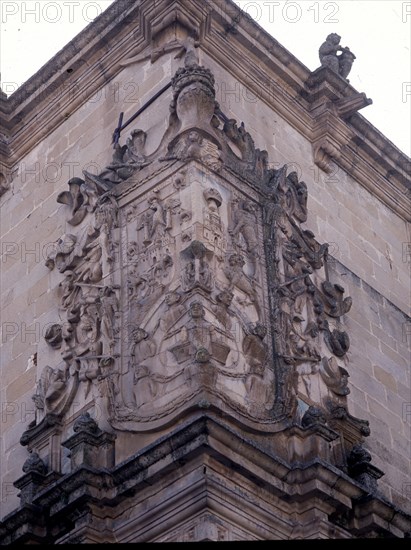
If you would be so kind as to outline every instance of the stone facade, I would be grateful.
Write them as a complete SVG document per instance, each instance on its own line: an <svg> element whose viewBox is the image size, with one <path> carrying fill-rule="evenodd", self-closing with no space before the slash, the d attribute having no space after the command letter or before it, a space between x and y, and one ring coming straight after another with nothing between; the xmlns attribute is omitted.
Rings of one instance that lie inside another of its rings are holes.
<svg viewBox="0 0 411 550"><path fill-rule="evenodd" d="M1 298L2 506L0 528L1 543L66 543L273 540L277 539L407 537L411 530L410 487L410 434L411 404L409 362L410 326L405 297L409 295L409 160L357 112L371 102L347 82L347 68L338 72L324 62L313 74L228 1L117 1L9 99L0 96L1 145Z"/></svg>

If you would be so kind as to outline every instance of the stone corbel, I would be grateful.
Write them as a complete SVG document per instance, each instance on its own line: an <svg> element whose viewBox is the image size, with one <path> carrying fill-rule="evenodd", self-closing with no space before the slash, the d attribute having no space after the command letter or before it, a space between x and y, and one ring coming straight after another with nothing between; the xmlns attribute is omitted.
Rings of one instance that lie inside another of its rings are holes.
<svg viewBox="0 0 411 550"><path fill-rule="evenodd" d="M338 116L344 119L348 118L359 110L367 106L373 104L372 99L366 97L366 93L356 93L354 94L340 99L332 103L332 106Z"/></svg>
<svg viewBox="0 0 411 550"><path fill-rule="evenodd" d="M313 151L314 161L317 166L328 174L333 171L332 162L338 163L342 159L345 147L350 143L354 136L353 132L341 118L336 113L335 108L331 108L329 103L327 108L323 106L322 112L315 115L316 123L314 129Z"/></svg>
<svg viewBox="0 0 411 550"><path fill-rule="evenodd" d="M328 174L332 172L332 168L331 161L337 161L341 157L341 153L339 148L330 138L326 138L314 145L314 161L317 166Z"/></svg>

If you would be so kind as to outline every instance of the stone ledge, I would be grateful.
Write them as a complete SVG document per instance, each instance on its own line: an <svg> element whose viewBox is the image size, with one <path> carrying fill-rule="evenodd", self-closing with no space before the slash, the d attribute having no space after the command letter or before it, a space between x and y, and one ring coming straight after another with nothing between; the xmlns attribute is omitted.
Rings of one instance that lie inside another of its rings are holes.
<svg viewBox="0 0 411 550"><path fill-rule="evenodd" d="M348 537L365 536L371 531L383 536L401 537L411 529L411 518L397 510L376 494L370 495L366 489L329 463L316 459L306 463L290 464L249 441L241 434L221 421L204 414L185 423L171 433L110 470L82 466L52 483L34 496L33 504L39 512L37 525L47 524L47 533L42 530L40 534L33 527L23 508L8 516L0 525L3 541L21 539L46 543L67 535L74 536L82 524L75 525L94 503L106 510L111 516L123 509L125 504L137 514L143 514L138 503L145 494L144 501L149 502L148 494L168 486L168 496L164 502L164 513L187 514L187 501L192 499L195 491L201 499L197 503L202 510L207 502L211 503L225 486L224 506L216 503L220 514L226 510L227 520L231 521L229 511L237 498L229 488L233 482L233 476L242 480L252 493L269 495L270 507L284 507L297 513L305 502L314 504L320 516L334 516L337 526L345 516L345 529ZM177 480L179 497L172 487ZM144 515L150 510L145 504ZM331 521L327 529L334 528ZM292 535L291 525L288 537Z"/></svg>
<svg viewBox="0 0 411 550"><path fill-rule="evenodd" d="M321 69L312 73L256 23L249 18L241 16L241 10L230 1L223 5L215 0L207 3L207 8L196 0L191 3L181 2L179 10L194 18L202 28L204 51L242 81L250 64L255 68L247 84L253 92L261 90L265 73L282 89L274 104L270 96L261 92L261 99L269 105L312 142L317 156L322 150L319 167L327 170L328 156L402 218L410 220L410 213L405 200L411 187L410 160L365 119L356 113L343 122L347 139L334 143L334 136L318 128L318 122L310 115L311 89L319 85L328 88L332 98L341 98L357 92L338 75L329 75L330 71ZM131 5L125 0L118 0L92 24L82 32L9 98L0 102L0 126L10 134L10 152L8 164L14 166L38 143L65 121L65 113L72 113L123 70L118 61L125 58L130 52L141 49L150 39L150 18L158 18L158 13L148 1ZM239 44L244 51L234 63L226 54ZM131 20L139 21L139 25L131 37L127 30ZM64 85L58 101L52 101L53 91ZM81 79L83 92L73 93L73 87ZM174 3L168 3L166 13L174 9ZM235 22L235 34L228 31ZM258 59L260 64L253 64L252 59ZM85 55L90 62L84 63Z"/></svg>

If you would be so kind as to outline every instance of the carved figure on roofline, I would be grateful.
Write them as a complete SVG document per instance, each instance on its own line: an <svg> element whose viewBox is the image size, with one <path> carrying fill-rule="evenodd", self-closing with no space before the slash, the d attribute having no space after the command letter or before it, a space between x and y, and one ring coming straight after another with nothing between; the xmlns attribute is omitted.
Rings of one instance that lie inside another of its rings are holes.
<svg viewBox="0 0 411 550"><path fill-rule="evenodd" d="M355 56L348 47L342 47L340 44L341 37L336 33L332 33L327 36L326 40L319 49L319 56L322 67L328 67L346 79L352 67L353 62L356 58ZM341 54L337 56L337 52L341 52Z"/></svg>

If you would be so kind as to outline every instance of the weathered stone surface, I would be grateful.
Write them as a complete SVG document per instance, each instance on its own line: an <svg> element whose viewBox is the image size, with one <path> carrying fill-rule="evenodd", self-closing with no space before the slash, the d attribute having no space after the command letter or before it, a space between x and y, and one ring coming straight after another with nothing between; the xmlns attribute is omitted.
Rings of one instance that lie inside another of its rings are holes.
<svg viewBox="0 0 411 550"><path fill-rule="evenodd" d="M242 18L235 36L227 32L230 16L218 3L142 1L139 5L120 1L95 24L75 41L75 55L59 54L56 65L73 64L76 76L91 84L84 92L60 90L60 105L67 105L64 125L48 92L59 72L44 68L44 93L35 98L28 84L26 101L36 113L37 127L27 120L20 92L0 120L11 132L7 163L21 168L0 187L2 194L2 373L2 480L15 480L22 494L8 492L2 502L0 533L2 542L69 543L202 541L405 536L410 530L409 503L403 492L410 479L405 427L409 419L408 325L404 297L408 289L407 238L397 155L366 121L362 128L354 112L370 103L346 82L347 73L322 67L310 75L289 53L263 35L252 46L248 41L257 28ZM24 447L46 466L21 475ZM235 17L240 13L234 3L224 3ZM102 42L90 41L90 32L100 34ZM77 58L87 59L87 66L75 65ZM139 21L132 34L129 21ZM162 88L159 98L145 105Z"/></svg>

